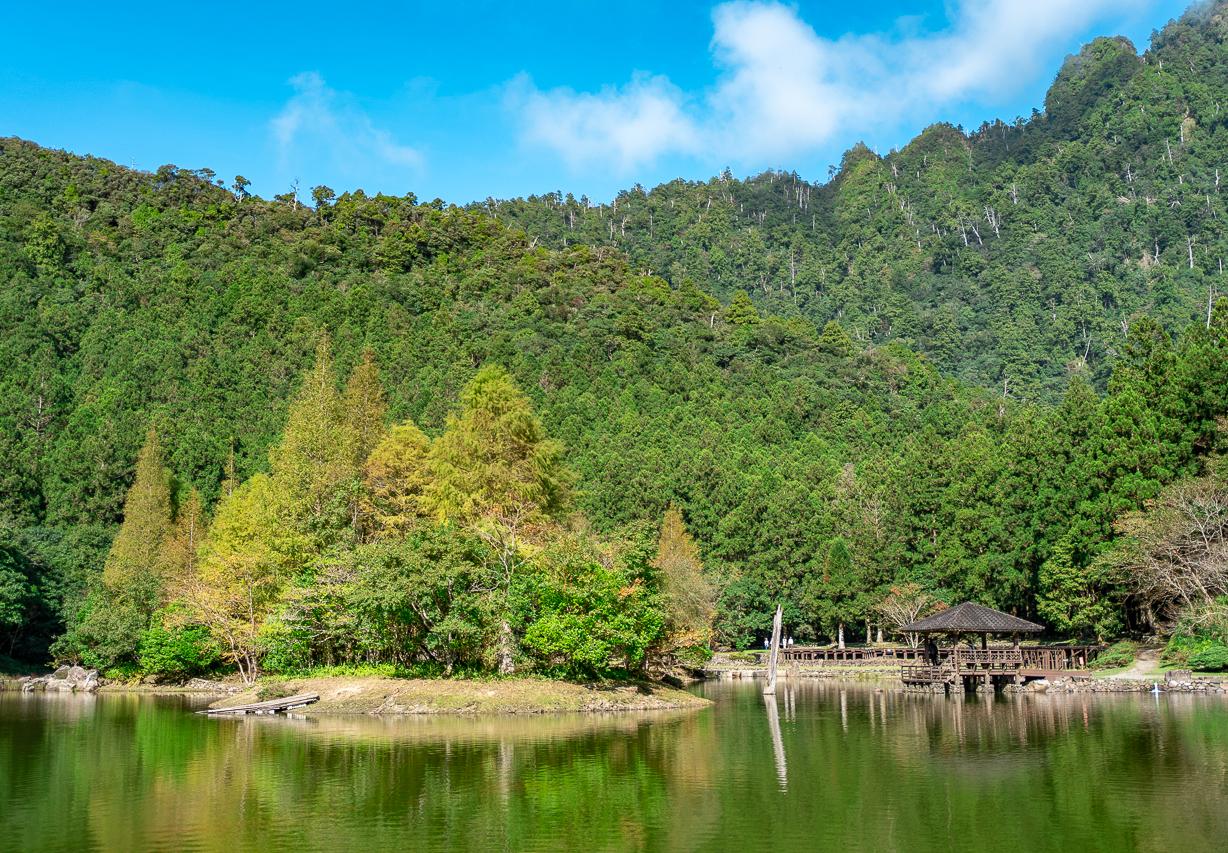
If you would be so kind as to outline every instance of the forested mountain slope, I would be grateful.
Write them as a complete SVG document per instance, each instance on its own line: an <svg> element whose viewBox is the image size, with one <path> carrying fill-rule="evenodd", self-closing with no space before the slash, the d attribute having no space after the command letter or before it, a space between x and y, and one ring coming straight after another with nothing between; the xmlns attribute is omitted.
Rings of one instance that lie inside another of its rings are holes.
<svg viewBox="0 0 1228 853"><path fill-rule="evenodd" d="M636 270L650 270L677 283L689 276L725 299L744 289L766 310L815 322L837 319L860 342L901 341L927 354L947 373L1021 399L1054 399L1072 371L1084 373L1102 388L1133 313L1148 312L1173 332L1207 311L1209 295L1228 291L1222 267L1228 253L1222 185L1228 174L1228 17L1223 3L1197 7L1155 35L1151 48L1141 55L1123 38L1100 38L1066 61L1045 100L1044 111L1008 124L997 120L970 133L936 124L900 150L878 156L861 145L848 152L828 184L810 184L795 174L772 172L741 181L727 174L705 182L675 181L645 192L640 186L603 205L557 194L477 205L553 247L578 242L626 250Z"/></svg>
<svg viewBox="0 0 1228 853"><path fill-rule="evenodd" d="M1220 13L1169 27L1143 59L1119 41L1098 41L1064 67L1043 116L971 135L937 127L886 159L855 149L829 186L809 186L788 175L665 186L597 209L550 198L467 209L320 188L314 209L285 196L267 202L204 171L164 167L152 175L10 139L0 140L0 532L0 627L12 653L42 660L51 635L73 625L89 592L102 589L101 569L148 429L155 428L178 506L196 489L211 514L224 486L270 470L269 452L286 426L287 401L304 382L323 332L331 336L337 383L371 352L389 401L388 421L411 419L433 438L482 364L507 368L576 472L575 510L602 535L635 537L634 524L658 525L671 502L680 509L719 595L718 639L745 644L782 599L799 637L835 634L842 624L878 620L876 607L892 588L912 583L945 600L969 597L1043 617L1061 631L1111 633L1139 616L1130 582L1101 558L1114 540L1113 522L1181 477L1197 475L1221 441L1215 422L1228 412L1228 309L1208 316L1207 288L1217 283L1222 211L1215 170L1226 138L1216 99L1227 94Z"/></svg>

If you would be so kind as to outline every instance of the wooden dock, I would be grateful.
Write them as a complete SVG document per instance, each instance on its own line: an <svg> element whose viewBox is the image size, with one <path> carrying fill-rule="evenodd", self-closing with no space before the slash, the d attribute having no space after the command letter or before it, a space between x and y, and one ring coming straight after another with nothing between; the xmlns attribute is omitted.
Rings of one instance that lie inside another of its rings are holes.
<svg viewBox="0 0 1228 853"><path fill-rule="evenodd" d="M225 715L270 714L292 710L309 705L319 700L319 693L307 693L288 697L260 702L228 707L205 709L196 713L210 716Z"/></svg>

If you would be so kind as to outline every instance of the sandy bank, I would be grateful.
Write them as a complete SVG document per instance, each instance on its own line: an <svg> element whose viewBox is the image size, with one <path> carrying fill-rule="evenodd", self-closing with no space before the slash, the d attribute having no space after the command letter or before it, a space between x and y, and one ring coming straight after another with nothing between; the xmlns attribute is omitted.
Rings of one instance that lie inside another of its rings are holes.
<svg viewBox="0 0 1228 853"><path fill-rule="evenodd" d="M539 714L545 713L636 711L699 708L709 706L709 700L664 685L647 683L586 685L532 678L482 681L478 680L402 679L375 677L330 677L314 679L292 679L263 684L218 701L212 707L224 707L302 693L319 693L321 700L305 710L312 714L346 713L365 714Z"/></svg>

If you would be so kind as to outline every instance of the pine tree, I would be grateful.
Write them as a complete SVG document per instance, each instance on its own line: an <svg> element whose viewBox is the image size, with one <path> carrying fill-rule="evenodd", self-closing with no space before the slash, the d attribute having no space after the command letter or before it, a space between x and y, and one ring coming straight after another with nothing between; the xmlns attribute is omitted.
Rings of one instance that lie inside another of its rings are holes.
<svg viewBox="0 0 1228 853"><path fill-rule="evenodd" d="M137 460L134 481L125 500L123 521L104 564L103 582L111 591L124 592L136 585L143 586L158 579L163 545L171 528L172 517L169 475L164 466L161 445L156 431L151 425Z"/></svg>
<svg viewBox="0 0 1228 853"><path fill-rule="evenodd" d="M429 481L428 455L431 441L412 421L407 420L394 426L375 447L367 459L363 469L364 491L361 509L366 532L385 537L403 535L425 515L423 496Z"/></svg>
<svg viewBox="0 0 1228 853"><path fill-rule="evenodd" d="M705 577L697 546L686 530L680 511L672 503L664 515L659 538L658 549L653 564L661 574L661 585L666 601L666 615L674 644L680 647L705 646L710 642L715 611L715 596L711 585Z"/></svg>

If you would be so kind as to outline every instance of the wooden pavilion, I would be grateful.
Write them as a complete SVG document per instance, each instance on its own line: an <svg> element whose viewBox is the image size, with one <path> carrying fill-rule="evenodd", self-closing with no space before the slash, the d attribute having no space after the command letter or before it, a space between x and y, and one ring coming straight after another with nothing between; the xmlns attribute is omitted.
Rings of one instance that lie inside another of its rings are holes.
<svg viewBox="0 0 1228 853"><path fill-rule="evenodd" d="M1040 676L1026 668L1024 655L1019 644L1020 634L1035 634L1044 631L1043 626L973 602L965 602L902 627L901 632L927 635L926 652L923 662L901 664L901 678L906 687L925 690L947 690L957 687L992 690L996 684L1021 684L1030 675ZM932 636L943 633L954 638L952 646L941 654ZM988 638L990 634L1011 636L1011 646L989 647ZM972 642L963 643L964 638L980 636L979 648Z"/></svg>

